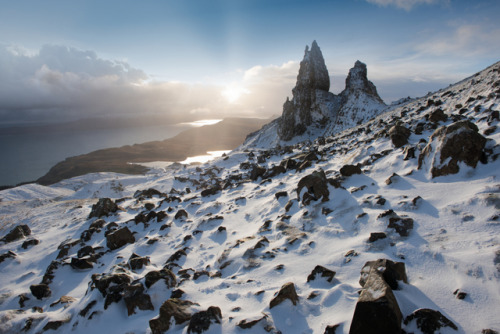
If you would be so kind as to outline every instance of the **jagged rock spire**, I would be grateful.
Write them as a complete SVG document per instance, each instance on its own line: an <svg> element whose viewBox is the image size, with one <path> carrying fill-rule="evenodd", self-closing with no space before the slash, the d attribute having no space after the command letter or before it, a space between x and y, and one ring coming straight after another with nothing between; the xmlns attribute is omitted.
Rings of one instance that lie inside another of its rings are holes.
<svg viewBox="0 0 500 334"><path fill-rule="evenodd" d="M349 94L355 91L362 91L367 94L372 95L376 99L383 103L382 99L378 96L377 90L375 86L372 82L367 79L367 69L366 65L360 61L358 59L355 63L354 67L350 69L349 73L346 79L346 84L344 92L341 94Z"/></svg>

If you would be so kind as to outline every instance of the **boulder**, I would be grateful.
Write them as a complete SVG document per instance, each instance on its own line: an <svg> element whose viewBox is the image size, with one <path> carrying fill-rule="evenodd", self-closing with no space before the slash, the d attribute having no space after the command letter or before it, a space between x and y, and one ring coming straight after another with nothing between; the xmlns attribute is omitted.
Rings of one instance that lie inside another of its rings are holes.
<svg viewBox="0 0 500 334"><path fill-rule="evenodd" d="M47 297L51 296L51 291L48 285L46 284L35 284L30 286L31 293L38 299L46 298Z"/></svg>
<svg viewBox="0 0 500 334"><path fill-rule="evenodd" d="M167 288L172 288L176 286L177 282L175 274L170 270L166 268L164 268L158 271L152 271L148 272L145 276L145 284L148 289L159 280L163 279Z"/></svg>
<svg viewBox="0 0 500 334"><path fill-rule="evenodd" d="M154 308L149 295L144 293L144 287L141 283L137 283L125 287L123 297L124 301L126 305L129 316L135 313L135 309L137 308L141 310L154 310Z"/></svg>
<svg viewBox="0 0 500 334"><path fill-rule="evenodd" d="M411 131L407 128L401 125L394 125L389 129L388 134L394 146L397 148L401 147L407 144L409 138L411 134Z"/></svg>
<svg viewBox="0 0 500 334"><path fill-rule="evenodd" d="M297 191L298 198L300 201L300 194L303 188L306 188L309 195L311 195L313 200L319 200L321 197L323 202L328 201L329 199L328 181L325 174L323 170L319 170L314 172L311 174L304 177L299 181ZM303 200L303 204L307 204L306 201Z"/></svg>
<svg viewBox="0 0 500 334"><path fill-rule="evenodd" d="M135 238L131 231L130 231L127 226L117 230L111 233L106 236L107 246L110 250L114 250L123 246L129 243L135 243Z"/></svg>
<svg viewBox="0 0 500 334"><path fill-rule="evenodd" d="M394 290L398 289L398 281L403 281L404 283L408 283L405 267L405 264L402 262L394 262L390 260L386 259L378 259L378 260L366 262L361 271L361 275L359 283L363 288L370 275L375 274L382 276L383 280Z"/></svg>
<svg viewBox="0 0 500 334"><path fill-rule="evenodd" d="M191 319L191 313L188 311L193 303L189 301L180 300L175 298L171 298L163 303L161 307L160 306L159 316L149 321L150 329L151 327L152 334L162 334L169 330L171 325L171 319L173 318L176 324L181 324L186 322Z"/></svg>
<svg viewBox="0 0 500 334"><path fill-rule="evenodd" d="M6 243L12 242L26 237L30 235L31 231L28 225L18 225L11 229L8 234L3 237L0 241L2 241Z"/></svg>
<svg viewBox="0 0 500 334"><path fill-rule="evenodd" d="M282 286L277 295L271 300L270 304L270 308L272 308L280 304L285 300L287 299L291 301L295 306L299 300L296 291L295 286L292 282L288 282Z"/></svg>
<svg viewBox="0 0 500 334"><path fill-rule="evenodd" d="M188 217L188 213L183 209L180 209L176 214L174 217L174 219L178 220L176 219L186 218Z"/></svg>
<svg viewBox="0 0 500 334"><path fill-rule="evenodd" d="M200 334L209 329L211 324L214 323L221 324L222 319L222 315L221 311L219 307L211 306L206 310L198 312L192 315L189 324L187 331L189 333L195 333Z"/></svg>
<svg viewBox="0 0 500 334"><path fill-rule="evenodd" d="M434 334L442 328L447 327L458 330L457 326L451 321L443 315L438 311L430 309L418 309L404 319L404 325L409 325L414 322L416 323L416 327L424 334Z"/></svg>
<svg viewBox="0 0 500 334"><path fill-rule="evenodd" d="M219 185L213 185L215 186L211 186L201 191L201 195L202 197L206 197L209 196L214 195L220 191L221 189Z"/></svg>
<svg viewBox="0 0 500 334"><path fill-rule="evenodd" d="M436 123L442 121L440 122L445 122L448 118L448 117L441 108L440 108L433 111L429 114L429 121Z"/></svg>
<svg viewBox="0 0 500 334"><path fill-rule="evenodd" d="M409 235L409 231L413 229L414 222L412 218L391 217L390 219L389 217L389 223L388 228L392 228L401 236L405 237Z"/></svg>
<svg viewBox="0 0 500 334"><path fill-rule="evenodd" d="M319 265L317 265L309 275L307 278L307 282L309 282L316 279L317 275L320 275L320 277L325 277L328 282L332 282L333 279L336 273L336 272Z"/></svg>
<svg viewBox="0 0 500 334"><path fill-rule="evenodd" d="M115 202L114 202L109 198L100 198L97 203L93 205L90 213L88 217L89 219L95 217L99 218L103 216L107 216L112 213L115 213L118 209L118 207Z"/></svg>
<svg viewBox="0 0 500 334"><path fill-rule="evenodd" d="M142 257L134 253L133 253L129 259L129 264L131 269L134 270L142 269L142 268L150 263L150 261L148 257Z"/></svg>
<svg viewBox="0 0 500 334"><path fill-rule="evenodd" d="M252 165L252 168L250 172L249 177L252 181L256 181L259 177L263 177L267 171L266 168L256 165Z"/></svg>
<svg viewBox="0 0 500 334"><path fill-rule="evenodd" d="M458 163L462 162L471 167L475 168L482 156L486 141L484 137L478 133L478 129L476 125L469 121L458 121L448 126L444 126L437 129L431 136L429 142L423 150L419 157L418 168L421 169L427 166L430 170L432 177L435 177L459 173L459 168Z"/></svg>
<svg viewBox="0 0 500 334"><path fill-rule="evenodd" d="M355 174L362 174L362 172L361 168L357 165L350 165L348 164L341 167L340 172L342 176L346 176L347 177L351 176Z"/></svg>
<svg viewBox="0 0 500 334"><path fill-rule="evenodd" d="M29 239L25 241L24 241L21 247L24 249L26 249L32 246L37 245L39 244L39 240L32 238L33 239Z"/></svg>
<svg viewBox="0 0 500 334"><path fill-rule="evenodd" d="M0 263L2 263L4 261L8 258L15 258L17 256L16 253L13 252L9 250L9 251L0 255Z"/></svg>
<svg viewBox="0 0 500 334"><path fill-rule="evenodd" d="M387 237L386 233L382 232L373 232L371 233L370 234L370 238L369 236L368 242L372 243L379 240L384 239Z"/></svg>
<svg viewBox="0 0 500 334"><path fill-rule="evenodd" d="M72 258L70 263L72 268L75 269L83 270L88 269L92 269L93 267L93 265L88 259Z"/></svg>

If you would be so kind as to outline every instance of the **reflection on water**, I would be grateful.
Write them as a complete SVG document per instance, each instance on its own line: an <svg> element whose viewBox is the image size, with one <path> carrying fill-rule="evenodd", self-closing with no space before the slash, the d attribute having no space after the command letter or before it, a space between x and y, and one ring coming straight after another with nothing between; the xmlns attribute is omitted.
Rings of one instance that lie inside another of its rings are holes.
<svg viewBox="0 0 500 334"><path fill-rule="evenodd" d="M155 169L163 169L167 168L171 166L176 166L187 165L193 163L200 164L205 163L217 157L219 157L226 153L226 154L232 151L228 150L220 150L218 151L208 151L206 155L201 155L197 156L189 157L183 161L175 163L173 162L163 161L147 162L135 163L135 164Z"/></svg>
<svg viewBox="0 0 500 334"><path fill-rule="evenodd" d="M219 123L223 119L208 119L206 120L200 120L192 122L184 123L180 123L183 124L184 124L192 126L199 127L207 125L211 125Z"/></svg>

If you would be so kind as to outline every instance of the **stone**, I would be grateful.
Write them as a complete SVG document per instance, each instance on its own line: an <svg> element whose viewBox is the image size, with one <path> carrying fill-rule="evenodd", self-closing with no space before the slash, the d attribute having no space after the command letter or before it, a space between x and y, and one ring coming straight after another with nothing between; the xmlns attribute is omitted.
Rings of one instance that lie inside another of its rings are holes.
<svg viewBox="0 0 500 334"><path fill-rule="evenodd" d="M221 189L219 185L213 185L215 186L211 186L201 191L201 195L202 197L206 197L209 196L214 195L220 191Z"/></svg>
<svg viewBox="0 0 500 334"><path fill-rule="evenodd" d="M21 247L24 249L26 249L33 246L38 245L40 241L36 239L29 239L25 241L24 241Z"/></svg>
<svg viewBox="0 0 500 334"><path fill-rule="evenodd" d="M191 314L189 310L193 303L189 301L185 301L173 298L171 298L163 303L159 311L159 316L149 321L150 328L153 334L162 334L169 330L171 325L171 319L173 318L176 324L181 324L186 322L191 319Z"/></svg>
<svg viewBox="0 0 500 334"><path fill-rule="evenodd" d="M181 258L187 256L187 254L185 250L183 249L179 249L172 255L167 259L166 263L174 263L178 262Z"/></svg>
<svg viewBox="0 0 500 334"><path fill-rule="evenodd" d="M368 242L372 243L379 240L384 239L388 236L383 232L373 232L371 233L370 234L370 238L369 236Z"/></svg>
<svg viewBox="0 0 500 334"><path fill-rule="evenodd" d="M249 177L252 181L256 181L259 177L263 177L267 171L266 168L256 165L252 165L252 168L250 172Z"/></svg>
<svg viewBox="0 0 500 334"><path fill-rule="evenodd" d="M265 315L261 317L253 320L248 320L244 319L240 321L237 325L239 327L243 329L250 329L263 320L267 319Z"/></svg>
<svg viewBox="0 0 500 334"><path fill-rule="evenodd" d="M64 296L61 297L56 301L50 304L50 307L52 307L58 304L70 304L76 301L77 299L73 297L64 295Z"/></svg>
<svg viewBox="0 0 500 334"><path fill-rule="evenodd" d="M455 330L458 330L457 326L451 321L439 312L439 311L423 308L425 309L419 309L415 311L411 314L405 318L404 323L406 326L416 321L417 328L421 330L422 334L433 334L440 329L445 327L449 327Z"/></svg>
<svg viewBox="0 0 500 334"><path fill-rule="evenodd" d="M222 318L222 314L220 308L214 306L210 306L207 310L198 312L192 315L188 326L187 333L196 333L198 334L202 333L210 328L210 325L214 323L221 324Z"/></svg>
<svg viewBox="0 0 500 334"><path fill-rule="evenodd" d="M99 218L103 216L107 216L112 213L115 213L118 209L118 207L115 202L114 202L109 198L100 198L97 203L93 205L90 213L88 217L89 219L95 217Z"/></svg>
<svg viewBox="0 0 500 334"><path fill-rule="evenodd" d="M157 190L153 188L148 188L150 189L139 191L141 190L137 190L134 194L133 197L136 198L151 198L154 196L162 197L166 195Z"/></svg>
<svg viewBox="0 0 500 334"><path fill-rule="evenodd" d="M388 228L392 228L401 236L406 237L409 235L409 231L413 229L414 222L412 218L391 217L389 220Z"/></svg>
<svg viewBox="0 0 500 334"><path fill-rule="evenodd" d="M429 116L429 121L433 122L434 123L441 122L445 122L448 118L448 117L441 108L438 108L430 113Z"/></svg>
<svg viewBox="0 0 500 334"><path fill-rule="evenodd" d="M340 325L338 324L334 325L328 325L325 329L324 334L336 334L336 330L338 329Z"/></svg>
<svg viewBox="0 0 500 334"><path fill-rule="evenodd" d="M318 200L321 198L323 202L328 201L329 199L328 181L325 174L323 170L319 170L314 172L311 174L304 177L299 181L297 191L299 201L302 188L307 188L307 193L311 195L313 200ZM305 201L303 200L304 205Z"/></svg>
<svg viewBox="0 0 500 334"><path fill-rule="evenodd" d="M346 176L347 177L351 176L355 174L362 174L362 172L361 168L357 165L350 165L348 164L341 167L340 172L342 176Z"/></svg>
<svg viewBox="0 0 500 334"><path fill-rule="evenodd" d="M51 330L55 330L59 329L59 327L68 322L69 322L69 319L65 321L60 320L54 321L50 321L43 327L43 331Z"/></svg>
<svg viewBox="0 0 500 334"><path fill-rule="evenodd" d="M275 194L276 199L279 199L281 197L287 197L288 195L289 194L285 191L281 191L276 193Z"/></svg>
<svg viewBox="0 0 500 334"><path fill-rule="evenodd" d="M135 314L135 309L137 308L140 310L154 310L154 307L152 303L149 295L144 293L144 288L141 283L137 283L132 285L125 287L123 297L125 303L128 311L128 316Z"/></svg>
<svg viewBox="0 0 500 334"><path fill-rule="evenodd" d="M94 285L101 293L105 298L108 294L116 292L115 287L124 287L128 285L132 282L132 278L128 275L124 273L115 273L111 274L104 274L106 275L98 274L93 274L91 277Z"/></svg>
<svg viewBox="0 0 500 334"><path fill-rule="evenodd" d="M177 286L177 280L175 274L170 270L166 268L164 268L158 271L152 271L148 272L145 276L145 284L148 289L158 281L161 279L163 279L167 288L172 288L176 286Z"/></svg>
<svg viewBox="0 0 500 334"><path fill-rule="evenodd" d="M174 217L174 219L178 220L176 219L186 218L188 217L188 213L183 209L180 209L176 214Z"/></svg>
<svg viewBox="0 0 500 334"><path fill-rule="evenodd" d="M15 258L17 255L13 252L9 250L9 251L0 255L0 263L4 262L7 258Z"/></svg>
<svg viewBox="0 0 500 334"><path fill-rule="evenodd" d="M405 264L402 262L396 262L386 259L378 259L378 260L366 262L361 271L361 275L359 283L363 287L371 274L375 274L380 275L387 284L394 290L398 289L398 281L403 281L404 283L408 283L408 281L405 268Z"/></svg>
<svg viewBox="0 0 500 334"><path fill-rule="evenodd" d="M317 275L320 275L320 277L325 277L328 282L332 282L333 279L336 273L336 272L319 265L318 264L308 276L307 278L307 282L309 282L316 279Z"/></svg>
<svg viewBox="0 0 500 334"><path fill-rule="evenodd" d="M43 283L41 284L35 284L30 286L31 293L38 299L40 300L44 298L52 296L51 295L51 291L48 285Z"/></svg>
<svg viewBox="0 0 500 334"><path fill-rule="evenodd" d="M416 158L415 153L415 147L411 146L405 146L403 152L404 157L403 160L407 161L407 160Z"/></svg>
<svg viewBox="0 0 500 334"><path fill-rule="evenodd" d="M150 261L148 257L141 257L134 253L133 253L129 259L129 264L131 269L133 270L137 270L142 269L142 268L150 263Z"/></svg>
<svg viewBox="0 0 500 334"><path fill-rule="evenodd" d="M270 308L272 308L280 304L287 299L291 301L295 306L299 300L298 296L296 292L295 286L292 282L288 282L282 286L277 295L271 300L270 304Z"/></svg>
<svg viewBox="0 0 500 334"><path fill-rule="evenodd" d="M94 248L91 246L87 245L78 250L77 255L78 258L82 258L89 255L94 254Z"/></svg>
<svg viewBox="0 0 500 334"><path fill-rule="evenodd" d="M401 125L394 125L389 129L388 134L393 144L396 148L399 148L407 144L409 138L411 134L411 131L407 128Z"/></svg>
<svg viewBox="0 0 500 334"><path fill-rule="evenodd" d="M28 225L18 225L11 229L8 234L3 237L0 241L2 241L6 243L9 243L26 237L30 235L31 231Z"/></svg>
<svg viewBox="0 0 500 334"><path fill-rule="evenodd" d="M19 297L19 301L18 301L20 308L24 308L25 305L24 305L26 301L30 300L31 299L27 296L28 295L24 293L17 296Z"/></svg>
<svg viewBox="0 0 500 334"><path fill-rule="evenodd" d="M459 173L459 168L458 163L462 162L471 167L475 168L482 156L486 141L484 137L478 133L478 129L476 125L469 121L458 121L448 126L444 126L437 129L431 136L429 142L423 150L419 157L418 166L418 170L425 167L429 168L433 178L435 177Z"/></svg>
<svg viewBox="0 0 500 334"><path fill-rule="evenodd" d="M117 230L111 233L106 236L107 246L110 250L114 250L119 248L129 243L133 244L134 242L135 244L135 238L131 231L130 231L127 226Z"/></svg>
<svg viewBox="0 0 500 334"><path fill-rule="evenodd" d="M73 269L85 270L86 269L92 269L93 267L93 265L88 259L72 258L70 264Z"/></svg>

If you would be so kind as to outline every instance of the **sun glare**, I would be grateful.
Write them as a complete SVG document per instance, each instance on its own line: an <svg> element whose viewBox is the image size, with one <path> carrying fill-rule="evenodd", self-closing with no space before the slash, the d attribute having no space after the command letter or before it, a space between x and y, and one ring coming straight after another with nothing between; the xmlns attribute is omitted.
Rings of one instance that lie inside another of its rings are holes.
<svg viewBox="0 0 500 334"><path fill-rule="evenodd" d="M244 94L246 94L251 93L247 89L240 86L233 84L229 84L231 85L226 86L224 90L220 94L230 103L234 103Z"/></svg>

